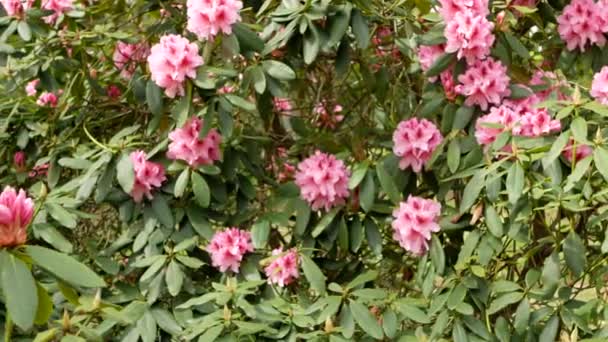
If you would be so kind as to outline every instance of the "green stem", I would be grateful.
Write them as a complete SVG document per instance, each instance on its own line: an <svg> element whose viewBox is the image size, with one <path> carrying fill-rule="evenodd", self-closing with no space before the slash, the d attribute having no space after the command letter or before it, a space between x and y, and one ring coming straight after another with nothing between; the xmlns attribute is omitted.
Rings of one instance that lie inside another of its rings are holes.
<svg viewBox="0 0 608 342"><path fill-rule="evenodd" d="M7 311L6 315L5 330L4 338L4 342L10 342L11 340L12 331L13 327L13 323L11 319L10 315Z"/></svg>

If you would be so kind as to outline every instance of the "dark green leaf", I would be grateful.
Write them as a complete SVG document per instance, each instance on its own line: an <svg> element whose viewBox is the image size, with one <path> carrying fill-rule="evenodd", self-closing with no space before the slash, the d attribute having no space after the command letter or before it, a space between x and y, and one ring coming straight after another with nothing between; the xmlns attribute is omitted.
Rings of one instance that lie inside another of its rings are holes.
<svg viewBox="0 0 608 342"><path fill-rule="evenodd" d="M585 270L586 260L586 249L584 244L580 237L572 230L563 243L563 250L567 266L568 266L573 273L577 277Z"/></svg>
<svg viewBox="0 0 608 342"><path fill-rule="evenodd" d="M378 323L377 319L373 316L368 308L364 305L355 301L351 301L349 305L350 310L356 323L360 326L363 331L374 338L379 339L383 339L383 333L382 329Z"/></svg>
<svg viewBox="0 0 608 342"><path fill-rule="evenodd" d="M192 172L191 177L192 186L196 201L201 207L206 208L210 205L210 197L211 193L208 185L204 178L196 172Z"/></svg>
<svg viewBox="0 0 608 342"><path fill-rule="evenodd" d="M251 230L252 241L254 248L265 248L268 238L270 231L270 225L268 221L257 221L253 226Z"/></svg>
<svg viewBox="0 0 608 342"><path fill-rule="evenodd" d="M166 198L160 194L156 194L153 199L151 204L155 215L159 222L163 224L167 228L174 229L174 219L173 214L169 205Z"/></svg>
<svg viewBox="0 0 608 342"><path fill-rule="evenodd" d="M132 190L134 183L135 176L132 162L130 156L127 154L123 154L120 160L117 164L116 170L117 172L116 174L118 182L122 188L125 193L129 194Z"/></svg>
<svg viewBox="0 0 608 342"><path fill-rule="evenodd" d="M182 196L188 184L188 183L190 176L190 169L186 167L181 173L177 179L175 184L174 193L175 197L179 197L178 198Z"/></svg>
<svg viewBox="0 0 608 342"><path fill-rule="evenodd" d="M155 82L149 79L146 86L146 100L151 113L157 118L162 112L163 108L163 97L161 89L157 86Z"/></svg>
<svg viewBox="0 0 608 342"><path fill-rule="evenodd" d="M487 313L491 315L498 312L506 307L511 304L519 302L523 297L523 292L514 292L512 293L508 293L504 294L492 301L488 309Z"/></svg>
<svg viewBox="0 0 608 342"><path fill-rule="evenodd" d="M371 172L368 172L361 186L360 190L359 199L361 207L364 211L369 212L373 206L375 199L375 187L374 178Z"/></svg>
<svg viewBox="0 0 608 342"><path fill-rule="evenodd" d="M357 41L358 45L360 49L366 49L370 42L370 38L369 27L366 19L362 15L360 11L356 9L352 11L351 20L351 25Z"/></svg>
<svg viewBox="0 0 608 342"><path fill-rule="evenodd" d="M435 60L435 61L427 71L426 70L425 76L430 77L438 76L440 74L456 61L456 54L452 53L445 53Z"/></svg>
<svg viewBox="0 0 608 342"><path fill-rule="evenodd" d="M593 153L593 157L596 168L604 178L607 182L608 180L608 151L605 149L601 147L596 147Z"/></svg>
<svg viewBox="0 0 608 342"><path fill-rule="evenodd" d="M324 295L326 291L326 278L322 271L311 258L304 254L300 254L302 265L302 269L306 278L310 284L311 288L315 290L319 295Z"/></svg>
<svg viewBox="0 0 608 342"><path fill-rule="evenodd" d="M507 174L506 183L506 188L509 200L510 203L515 204L521 196L523 191L525 182L525 178L524 171L520 164L516 162L512 165Z"/></svg>
<svg viewBox="0 0 608 342"><path fill-rule="evenodd" d="M28 255L33 259L34 263L61 279L78 286L87 287L105 287L105 281L87 267L69 256L40 246L26 246L25 249Z"/></svg>
<svg viewBox="0 0 608 342"><path fill-rule="evenodd" d="M21 260L10 254L5 251L0 250L0 275L1 287L3 291L6 307L14 323L23 330L29 330L33 325L35 319L38 306L38 293L35 281L30 271L25 263Z"/></svg>
<svg viewBox="0 0 608 342"><path fill-rule="evenodd" d="M281 62L273 60L267 60L262 62L262 66L267 74L279 80L289 81L295 79L296 75L294 71L287 65Z"/></svg>
<svg viewBox="0 0 608 342"><path fill-rule="evenodd" d="M557 315L553 315L546 324L541 333L539 337L539 342L552 342L556 341L557 333L558 335L559 323L559 318Z"/></svg>

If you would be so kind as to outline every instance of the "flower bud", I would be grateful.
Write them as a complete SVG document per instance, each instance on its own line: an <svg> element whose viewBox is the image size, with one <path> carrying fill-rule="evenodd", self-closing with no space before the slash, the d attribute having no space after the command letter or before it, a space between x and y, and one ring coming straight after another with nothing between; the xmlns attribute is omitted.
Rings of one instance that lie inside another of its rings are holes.
<svg viewBox="0 0 608 342"><path fill-rule="evenodd" d="M13 158L14 164L15 169L20 172L24 171L26 164L26 155L24 151L19 151L15 153Z"/></svg>

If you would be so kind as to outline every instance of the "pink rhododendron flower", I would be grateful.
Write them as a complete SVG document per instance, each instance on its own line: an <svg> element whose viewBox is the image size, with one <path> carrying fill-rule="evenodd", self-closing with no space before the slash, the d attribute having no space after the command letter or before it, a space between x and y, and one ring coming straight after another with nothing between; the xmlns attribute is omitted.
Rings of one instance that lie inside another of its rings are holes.
<svg viewBox="0 0 608 342"><path fill-rule="evenodd" d="M427 72L440 56L444 54L444 46L440 45L426 46L422 45L418 47L417 53L420 65L423 72ZM436 76L428 78L433 83L437 78Z"/></svg>
<svg viewBox="0 0 608 342"><path fill-rule="evenodd" d="M218 94L223 94L221 95L233 93L235 91L236 87L234 85L230 85L226 84L228 85L224 85L218 89Z"/></svg>
<svg viewBox="0 0 608 342"><path fill-rule="evenodd" d="M0 2L4 8L8 16L21 17L23 16L24 12L31 8L32 4L33 4L34 0L28 0L24 1L22 0L0 0Z"/></svg>
<svg viewBox="0 0 608 342"><path fill-rule="evenodd" d="M299 277L299 272L298 268L299 264L299 258L297 253L295 250L291 250L284 253L281 248L273 250L272 255L278 256L264 269L265 273L268 278L268 282L276 284L280 287L284 287L292 282Z"/></svg>
<svg viewBox="0 0 608 342"><path fill-rule="evenodd" d="M431 238L431 233L440 231L440 227L437 222L441 212L441 205L437 201L409 195L407 201L400 203L399 207L394 210L392 215L395 218L392 223L393 232L393 238L406 250L415 255L420 256L425 254L429 248L428 242Z"/></svg>
<svg viewBox="0 0 608 342"><path fill-rule="evenodd" d="M120 70L120 76L128 80L133 76L138 64L145 61L150 52L147 44L143 43L131 44L119 41L116 45L113 55L113 61L116 68Z"/></svg>
<svg viewBox="0 0 608 342"><path fill-rule="evenodd" d="M29 82L28 82L25 88L26 92L28 96L35 96L37 92L37 89L36 89L40 82L40 80L39 79L35 79Z"/></svg>
<svg viewBox="0 0 608 342"><path fill-rule="evenodd" d="M177 128L173 131L169 133L169 139L171 142L168 148L167 157L174 160L183 160L191 166L196 167L203 165L210 165L220 159L220 151L221 135L214 129L210 129L206 136L199 138L199 133L203 126L203 121L197 117L193 117L186 122L183 127Z"/></svg>
<svg viewBox="0 0 608 342"><path fill-rule="evenodd" d="M460 83L455 89L457 93L466 96L465 104L469 106L479 105L482 110L487 110L489 104L500 104L503 97L510 96L509 81L511 80L507 74L507 68L502 63L491 58L483 60L477 60L468 68L466 72L458 77Z"/></svg>
<svg viewBox="0 0 608 342"><path fill-rule="evenodd" d="M107 96L113 99L117 99L120 98L121 94L121 90L115 85L109 85L107 88L106 93L107 91Z"/></svg>
<svg viewBox="0 0 608 342"><path fill-rule="evenodd" d="M380 26L382 27L378 27L375 34L372 38L372 44L376 45L377 46L382 45L387 42L387 41L392 35L392 29L388 26Z"/></svg>
<svg viewBox="0 0 608 342"><path fill-rule="evenodd" d="M336 159L335 156L318 151L316 153L303 161L299 163L295 178L295 183L299 186L301 197L309 203L314 211L323 208L328 211L333 207L344 204L346 199L349 195L348 184L350 173L346 168L343 161Z"/></svg>
<svg viewBox="0 0 608 342"><path fill-rule="evenodd" d="M493 107L488 114L481 117L476 121L475 132L475 136L479 144L484 145L488 145L494 142L499 134L505 131L510 131L513 127L520 117L510 106L503 105L499 107Z"/></svg>
<svg viewBox="0 0 608 342"><path fill-rule="evenodd" d="M559 120L555 120L551 118L546 109L542 108L531 108L523 114L519 120L519 124L513 128L513 134L516 135L531 137L537 137L561 130L561 124Z"/></svg>
<svg viewBox="0 0 608 342"><path fill-rule="evenodd" d="M191 32L197 35L200 40L209 40L221 32L228 34L232 34L232 25L240 21L241 19L239 12L243 5L240 0L187 0L187 14L188 18L187 29Z"/></svg>
<svg viewBox="0 0 608 342"><path fill-rule="evenodd" d="M590 93L597 101L605 105L608 105L608 66L604 66L600 71L594 75Z"/></svg>
<svg viewBox="0 0 608 342"><path fill-rule="evenodd" d="M446 44L445 51L449 53L457 53L457 59L465 58L469 64L479 59L483 59L490 54L490 50L494 42L495 38L492 32L494 24L481 15L476 15L471 12L458 12L455 17L446 23L444 34L447 40Z"/></svg>
<svg viewBox="0 0 608 342"><path fill-rule="evenodd" d="M45 10L55 11L54 13L48 16L44 17L44 21L48 24L54 24L58 17L62 14L69 11L73 9L73 0L42 0L41 4L41 8Z"/></svg>
<svg viewBox="0 0 608 342"><path fill-rule="evenodd" d="M440 6L439 12L446 22L448 22L454 19L458 13L470 13L477 16L486 17L489 13L488 0L439 0Z"/></svg>
<svg viewBox="0 0 608 342"><path fill-rule="evenodd" d="M316 104L312 112L317 115L317 125L326 128L335 129L338 123L342 122L344 118L344 115L340 114L343 110L343 107L339 104L334 104L332 109L330 111L331 106L327 100L323 100Z"/></svg>
<svg viewBox="0 0 608 342"><path fill-rule="evenodd" d="M13 158L14 166L17 171L22 171L25 169L26 163L26 155L24 151L19 151L15 153Z"/></svg>
<svg viewBox="0 0 608 342"><path fill-rule="evenodd" d="M540 102L544 101L549 98L551 94L555 91L559 100L566 100L566 95L561 92L559 89L567 83L563 80L559 80L557 75L554 72L541 70L536 70L529 82L530 86L542 86L546 87L546 89L534 92Z"/></svg>
<svg viewBox="0 0 608 342"><path fill-rule="evenodd" d="M166 179L164 169L162 165L147 160L147 154L143 151L139 150L131 153L130 158L132 162L134 170L135 178L131 195L135 202L141 202L144 195L150 200L153 198L152 194L152 190L161 186Z"/></svg>
<svg viewBox="0 0 608 342"><path fill-rule="evenodd" d="M446 99L450 100L454 100L456 98L457 94L455 88L456 90L456 85L454 79L453 74L451 69L445 71L440 74L440 80L443 87Z"/></svg>
<svg viewBox="0 0 608 342"><path fill-rule="evenodd" d="M147 59L151 73L151 79L160 87L165 89L165 93L168 97L173 98L177 95L184 96L184 89L183 84L187 78L196 78L196 68L203 64L202 58L199 54L198 46L194 43L190 43L186 38L178 35L171 34L161 37L160 42L151 48L151 52Z"/></svg>
<svg viewBox="0 0 608 342"><path fill-rule="evenodd" d="M46 177L48 173L49 165L49 163L46 163L34 166L28 175L28 177L33 178L37 176Z"/></svg>
<svg viewBox="0 0 608 342"><path fill-rule="evenodd" d="M207 247L207 251L211 254L212 264L213 266L219 268L220 272L225 272L229 269L238 274L241 262L245 253L254 251L254 248L251 242L251 236L249 232L235 228L231 228L215 234Z"/></svg>
<svg viewBox="0 0 608 342"><path fill-rule="evenodd" d="M25 243L27 238L26 232L27 226L31 223L34 210L34 202L26 195L25 191L21 189L17 192L13 187L6 186L0 195L0 247L11 247L21 245Z"/></svg>
<svg viewBox="0 0 608 342"><path fill-rule="evenodd" d="M57 95L51 92L43 92L39 97L37 100L37 104L40 106L47 106L53 108L57 107L58 99Z"/></svg>
<svg viewBox="0 0 608 342"><path fill-rule="evenodd" d="M440 132L437 128L431 121L423 119L412 118L408 120L400 122L397 128L393 134L393 151L400 159L399 166L402 170L411 167L414 172L420 172L425 163L429 160L435 149L441 142L443 138Z"/></svg>
<svg viewBox="0 0 608 342"><path fill-rule="evenodd" d="M584 144L576 143L576 147L573 140L574 139L570 139L568 143L562 152L562 154L566 160L568 160L571 164L573 161L573 154L575 154L575 158L574 162L577 162L589 156L593 153L593 149L591 146Z"/></svg>
<svg viewBox="0 0 608 342"><path fill-rule="evenodd" d="M601 14L602 10L593 0L574 0L564 8L562 13L557 19L559 36L566 42L567 50L573 50L577 47L584 52L587 44L595 44L601 47L606 43L606 39L604 35L607 18L602 18Z"/></svg>
<svg viewBox="0 0 608 342"><path fill-rule="evenodd" d="M291 101L287 98L282 98L276 97L273 100L274 111L281 113L286 112L290 112L293 108Z"/></svg>

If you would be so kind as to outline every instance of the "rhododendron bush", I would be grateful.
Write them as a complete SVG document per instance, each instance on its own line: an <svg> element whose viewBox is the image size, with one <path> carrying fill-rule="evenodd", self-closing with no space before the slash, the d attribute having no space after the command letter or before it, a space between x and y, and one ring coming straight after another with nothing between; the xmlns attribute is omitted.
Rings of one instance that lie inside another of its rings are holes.
<svg viewBox="0 0 608 342"><path fill-rule="evenodd" d="M419 0L415 1L313 0L0 0L0 22L0 238L0 333L6 341L371 341L608 341L608 0Z"/></svg>

